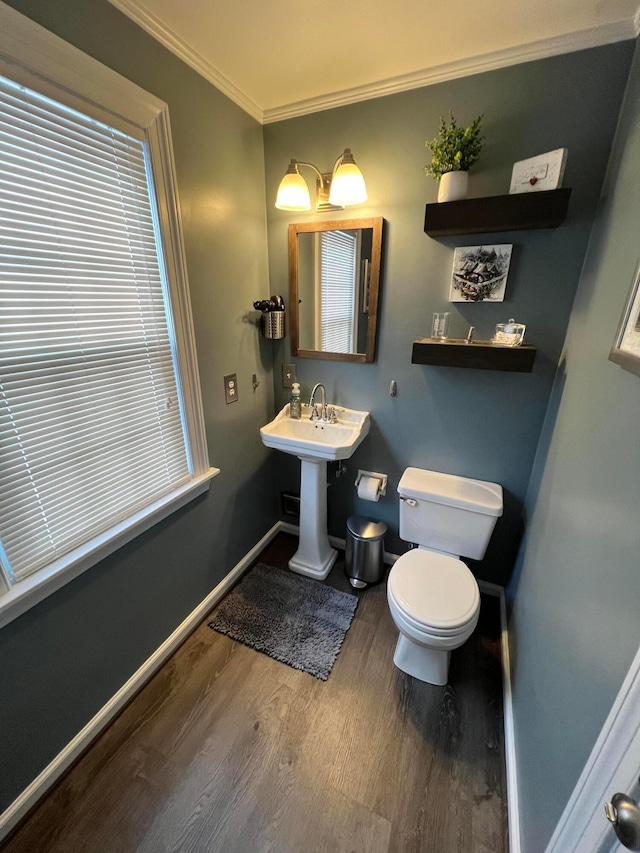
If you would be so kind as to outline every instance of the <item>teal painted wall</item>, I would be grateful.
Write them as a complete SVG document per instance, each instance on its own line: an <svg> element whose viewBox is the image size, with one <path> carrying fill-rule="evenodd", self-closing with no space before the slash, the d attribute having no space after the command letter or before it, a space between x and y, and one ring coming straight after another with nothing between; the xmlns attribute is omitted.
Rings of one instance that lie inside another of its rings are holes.
<svg viewBox="0 0 640 853"><path fill-rule="evenodd" d="M376 364L358 365L300 358L295 360L304 395L317 381L325 383L330 401L372 412L372 431L349 463L349 475L330 482L329 521L332 534L344 536L346 518L353 513L375 516L389 524L388 550L399 552L407 547L397 537L397 483L405 467L412 465L501 483L505 491L505 510L483 564L473 568L484 579L503 583L508 579L518 547L522 506L604 174L633 49L629 42L525 64L268 125L264 128L271 289L287 292L287 225L294 220L340 218L332 214L299 216L274 209L277 186L292 156L328 171L345 146L350 146L367 182L369 202L346 210L343 217L383 216L388 222ZM507 193L514 161L563 146L569 149L565 185L574 188L568 219L561 229L430 239L423 232L425 202L436 201L437 185L422 172L429 155L423 142L436 134L439 116L451 110L464 123L483 112L487 140L480 161L470 174L470 196ZM512 317L527 324L527 339L539 347L532 375L418 366L410 363L412 340L430 334L433 311L452 311L452 337L463 335L474 324L477 338L490 337L496 323ZM512 242L514 249L505 302L473 305L447 302L454 246ZM353 484L358 468L389 473L389 493L376 504L358 500ZM291 358L288 340L279 345L274 374L276 406L281 407L288 397L280 384L280 363ZM297 460L280 458L281 488L298 489ZM388 391L392 379L398 380L398 398L390 398ZM304 174L313 183L311 170Z"/></svg>
<svg viewBox="0 0 640 853"><path fill-rule="evenodd" d="M640 530L637 519L640 502L640 378L607 359L638 260L638 225L640 215L640 53L637 49L608 173L571 318L527 500L528 531L509 592L514 602L509 628L513 659L514 705L524 853L543 852L586 761L640 643Z"/></svg>
<svg viewBox="0 0 640 853"><path fill-rule="evenodd" d="M278 518L277 475L281 488L298 488L298 464L261 447L258 428L286 398L280 386L280 363L289 359L288 345L263 342L243 316L255 299L287 290L286 225L295 218L272 209L277 184L292 155L328 169L344 146L351 146L367 178L371 202L345 215L383 215L388 222L377 363L368 367L298 359L298 373L306 393L315 381L324 381L332 400L372 411L373 432L349 464L349 476L330 485L330 525L339 536L350 513L374 514L390 523L389 548L399 550L395 485L406 465L418 465L503 483L507 512L479 575L501 582L508 577L519 537L519 518L603 178L633 47L620 44L498 71L267 126L260 125L103 0L10 0L10 4L169 103L211 461L223 469L209 493L111 556L0 632L0 668L5 686L0 697L0 809L12 801ZM625 575L635 545L625 501L637 496L637 468L628 468L638 380L605 360L628 280L636 203L627 144L637 163L637 74L616 156L622 174L598 218L592 272L583 279L567 345L567 385L558 377L537 466L528 505L530 534L511 591L517 594L512 626L516 671L516 704L526 832L533 845L547 837L563 803L547 808L553 792L566 797L622 676L605 672L606 642L620 594L607 589L607 574L595 571L604 561L622 562ZM437 187L421 173L427 157L423 143L449 108L463 121L484 111L488 144L470 182L473 196L505 192L513 161L566 144L570 152L565 184L575 188L568 221L560 230L499 235L515 246L506 302L498 305L449 306L447 298L453 246L496 241L492 236L433 241L422 232L425 201L434 201ZM411 341L429 332L432 311L452 309L454 335L472 324L486 337L497 321L513 316L528 324L528 338L540 347L532 376L410 366ZM595 655L599 670L594 712L581 724L576 752L562 764L568 734L555 720L552 699L560 699L563 719L571 719L570 691L558 686L567 661L587 683ZM377 505L357 501L352 484L357 466L390 473L389 496ZM222 374L238 371L240 402L224 406ZM561 632L555 626L581 582L586 561L588 586ZM630 656L634 641L631 608L625 609L623 658ZM556 747L557 785L540 762ZM611 552L595 539L603 527L617 542ZM563 490L570 460L585 469ZM579 322L603 338L595 352ZM582 609L585 625L596 625L595 640L575 624ZM615 463L609 471L600 447L615 448ZM390 379L399 381L399 397L388 397ZM255 395L249 381L254 371L262 381ZM269 224L268 269L265 202ZM561 661L545 661L546 650Z"/></svg>
<svg viewBox="0 0 640 853"><path fill-rule="evenodd" d="M0 810L11 802L90 719L278 518L277 492L273 487L272 457L260 443L258 428L273 416L272 351L242 317L254 300L269 294L267 260L262 127L104 0L14 0L11 5L169 103L211 464L222 468L207 497L197 500L108 558L0 632L0 668L3 686L0 695ZM222 374L238 372L239 402L225 407ZM261 384L254 394L251 387L251 374L256 371Z"/></svg>

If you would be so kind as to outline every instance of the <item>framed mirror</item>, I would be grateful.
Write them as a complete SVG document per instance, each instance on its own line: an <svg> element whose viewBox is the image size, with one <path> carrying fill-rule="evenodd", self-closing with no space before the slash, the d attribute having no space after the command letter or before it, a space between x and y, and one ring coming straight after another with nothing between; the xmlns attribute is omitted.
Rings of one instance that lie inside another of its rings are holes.
<svg viewBox="0 0 640 853"><path fill-rule="evenodd" d="M369 363L374 362L384 219L376 218L290 224L289 231L290 324L292 356L353 362Z"/></svg>

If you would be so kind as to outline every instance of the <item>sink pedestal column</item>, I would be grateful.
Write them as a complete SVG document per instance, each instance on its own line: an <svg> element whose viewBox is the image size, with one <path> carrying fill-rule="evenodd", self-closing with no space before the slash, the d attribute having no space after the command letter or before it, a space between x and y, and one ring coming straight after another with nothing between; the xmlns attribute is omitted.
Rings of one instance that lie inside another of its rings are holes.
<svg viewBox="0 0 640 853"><path fill-rule="evenodd" d="M289 562L289 568L297 573L320 580L326 579L337 557L337 551L330 547L327 530L327 462L316 458L310 459L301 456L300 522L298 550Z"/></svg>

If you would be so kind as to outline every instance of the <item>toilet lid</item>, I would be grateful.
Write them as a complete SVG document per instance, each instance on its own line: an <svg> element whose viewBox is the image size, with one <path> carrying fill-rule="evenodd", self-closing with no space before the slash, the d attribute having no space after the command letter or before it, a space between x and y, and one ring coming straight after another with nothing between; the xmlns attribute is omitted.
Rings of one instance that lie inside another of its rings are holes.
<svg viewBox="0 0 640 853"><path fill-rule="evenodd" d="M424 550L415 549L408 552L397 561L390 572L388 583L389 590L396 603L409 618L419 624L445 629L464 626L475 617L479 603L479 589L474 576L463 562L455 557Z"/></svg>

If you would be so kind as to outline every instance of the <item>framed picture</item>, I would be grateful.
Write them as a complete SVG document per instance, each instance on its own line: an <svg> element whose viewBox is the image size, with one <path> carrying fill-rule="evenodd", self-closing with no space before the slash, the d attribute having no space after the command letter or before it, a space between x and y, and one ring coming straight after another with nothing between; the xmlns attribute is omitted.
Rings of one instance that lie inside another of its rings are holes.
<svg viewBox="0 0 640 853"><path fill-rule="evenodd" d="M449 302L503 302L513 245L507 244L478 246L461 247L455 248Z"/></svg>
<svg viewBox="0 0 640 853"><path fill-rule="evenodd" d="M626 301L609 359L634 373L640 375L640 263L634 275L632 286Z"/></svg>

